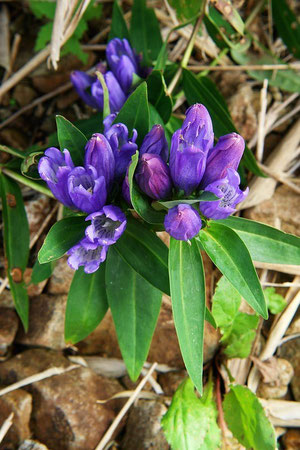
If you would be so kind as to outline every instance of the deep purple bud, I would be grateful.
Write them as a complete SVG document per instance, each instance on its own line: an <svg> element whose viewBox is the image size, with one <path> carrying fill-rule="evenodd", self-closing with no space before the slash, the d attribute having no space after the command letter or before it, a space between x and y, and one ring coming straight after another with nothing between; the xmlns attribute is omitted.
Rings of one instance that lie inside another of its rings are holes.
<svg viewBox="0 0 300 450"><path fill-rule="evenodd" d="M89 75L84 72L80 71L73 71L70 77L74 87L78 94L83 100L86 104L93 108L98 109L103 109L103 99L102 104L95 98L91 95L91 88L92 84L96 81L96 77Z"/></svg>
<svg viewBox="0 0 300 450"><path fill-rule="evenodd" d="M141 190L145 193L150 197L157 200L164 199L171 194L172 185L169 168L159 155L155 155L147 153L145 153L141 158L138 164L135 174L135 178Z"/></svg>
<svg viewBox="0 0 300 450"><path fill-rule="evenodd" d="M207 110L204 105L200 104L193 104L186 112L186 117L183 123L182 128L182 135L184 140L188 143L202 150L206 155L210 148L213 146L214 138L213 128L211 118Z"/></svg>
<svg viewBox="0 0 300 450"><path fill-rule="evenodd" d="M225 177L206 186L205 190L213 193L221 199L210 202L200 202L200 210L206 217L218 220L219 219L224 219L236 211L235 207L247 197L249 191L249 187L244 191L239 190L240 178L237 172L232 169L227 169L227 173Z"/></svg>
<svg viewBox="0 0 300 450"><path fill-rule="evenodd" d="M95 133L87 143L85 149L85 166L92 166L96 169L98 176L104 176L106 183L106 189L108 193L110 190L114 179L115 171L115 160L113 152L111 147L108 141L104 135L99 133Z"/></svg>
<svg viewBox="0 0 300 450"><path fill-rule="evenodd" d="M107 60L112 71L118 80L121 86L126 94L130 88L132 84L133 78L134 73L138 74L139 70L139 62L137 56L126 39L120 40L122 39L115 38L110 41L107 46L106 50L106 54Z"/></svg>
<svg viewBox="0 0 300 450"><path fill-rule="evenodd" d="M40 160L38 166L38 170L41 177L47 184L49 188L57 199L66 206L73 209L74 205L68 191L68 175L74 167L70 154L68 150L61 151L55 147L51 147L46 150L43 157Z"/></svg>
<svg viewBox="0 0 300 450"><path fill-rule="evenodd" d="M122 193L123 197L129 206L132 207L132 204L130 195L130 191L128 175L128 169L127 169L125 177L122 184Z"/></svg>
<svg viewBox="0 0 300 450"><path fill-rule="evenodd" d="M104 79L106 83L109 93L109 103L111 112L119 111L125 102L127 98L114 74L110 70L104 74ZM101 84L98 79L91 85L91 91L92 95L97 101L100 109L103 109L103 89Z"/></svg>
<svg viewBox="0 0 300 450"><path fill-rule="evenodd" d="M187 204L179 204L169 210L165 218L164 225L167 232L174 238L178 240L182 240L186 241L192 238L198 234L202 226L202 222L199 213L191 206Z"/></svg>
<svg viewBox="0 0 300 450"><path fill-rule="evenodd" d="M137 138L137 132L134 128L132 138L129 138L128 134L128 130L126 126L121 123L113 125L106 131L105 135L109 142L111 146L115 159L115 171L116 179L124 175L129 164L130 164L132 155L134 155L138 147L135 142Z"/></svg>
<svg viewBox="0 0 300 450"><path fill-rule="evenodd" d="M68 177L68 187L70 196L75 206L82 211L89 213L96 211L102 208L105 203L107 195L105 178L102 176L99 177L95 168L89 165L87 168L81 167L75 167L70 173Z"/></svg>
<svg viewBox="0 0 300 450"><path fill-rule="evenodd" d="M100 211L95 212L89 215L85 220L91 220L91 225L86 228L86 234L87 238L93 242L95 242L99 245L111 245L115 243L120 237L124 231L126 227L127 221L125 215L120 208L112 205L108 205L103 207Z"/></svg>
<svg viewBox="0 0 300 450"><path fill-rule="evenodd" d="M117 113L114 113L110 114L103 119L104 130L104 134L109 130L117 116Z"/></svg>
<svg viewBox="0 0 300 450"><path fill-rule="evenodd" d="M238 133L232 133L221 137L215 147L210 150L208 154L206 167L204 175L201 181L201 187L204 187L212 183L225 177L228 169L237 170L238 166L243 154L245 146L244 140Z"/></svg>
<svg viewBox="0 0 300 450"><path fill-rule="evenodd" d="M149 153L159 155L167 163L168 157L168 145L165 137L164 128L160 125L154 125L149 133L145 137L140 148L139 152L141 157L144 153Z"/></svg>
<svg viewBox="0 0 300 450"><path fill-rule="evenodd" d="M84 272L88 274L94 272L98 269L100 265L106 258L107 251L108 247L99 245L95 243L90 242L87 238L83 238L79 243L74 246L67 252L68 257L68 264L72 269L77 270L80 266L84 266Z"/></svg>

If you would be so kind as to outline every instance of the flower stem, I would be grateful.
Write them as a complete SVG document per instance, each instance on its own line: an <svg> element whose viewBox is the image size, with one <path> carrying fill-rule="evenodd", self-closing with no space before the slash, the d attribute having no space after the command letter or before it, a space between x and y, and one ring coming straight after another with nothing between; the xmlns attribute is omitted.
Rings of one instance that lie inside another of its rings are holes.
<svg viewBox="0 0 300 450"><path fill-rule="evenodd" d="M1 167L1 172L11 178L18 182L19 182L33 189L34 190L39 192L52 198L55 198L51 191L48 188L41 185L40 184L13 171L4 167Z"/></svg>

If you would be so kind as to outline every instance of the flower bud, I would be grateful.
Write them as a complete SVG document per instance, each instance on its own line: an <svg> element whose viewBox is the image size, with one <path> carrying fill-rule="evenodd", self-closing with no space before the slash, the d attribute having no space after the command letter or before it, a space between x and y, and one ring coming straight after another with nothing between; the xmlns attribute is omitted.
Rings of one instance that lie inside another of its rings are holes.
<svg viewBox="0 0 300 450"><path fill-rule="evenodd" d="M168 166L161 158L159 155L156 155L145 153L141 158L138 164L137 169L135 174L135 178L141 190L145 193L150 197L157 200L163 199L169 196L172 188L172 184Z"/></svg>
<svg viewBox="0 0 300 450"><path fill-rule="evenodd" d="M119 82L121 86L125 93L127 93L132 85L133 77L134 73L138 74L139 70L139 63L138 58L129 43L126 39L122 39L114 38L108 44L106 50L106 54L107 60L112 71Z"/></svg>
<svg viewBox="0 0 300 450"><path fill-rule="evenodd" d="M123 91L118 81L112 72L110 70L104 74L104 78L109 94L109 103L110 109L112 113L120 110L125 102L127 97ZM103 104L104 100L103 93L103 89L101 84L98 79L91 85L91 94L96 100L99 106L98 107L99 109L103 109Z"/></svg>
<svg viewBox="0 0 300 450"><path fill-rule="evenodd" d="M244 140L238 133L232 133L221 137L216 145L209 151L204 175L201 181L201 187L204 187L212 183L225 177L228 169L237 170L238 166L243 154L245 146Z"/></svg>
<svg viewBox="0 0 300 450"><path fill-rule="evenodd" d="M91 225L86 228L86 234L87 238L99 245L111 245L115 243L120 237L124 231L126 227L127 221L125 215L120 208L112 205L108 205L103 207L100 211L95 212L89 215L85 220L91 220Z"/></svg>
<svg viewBox="0 0 300 450"><path fill-rule="evenodd" d="M87 73L80 71L72 71L70 78L73 85L78 94L86 104L93 108L98 109L103 109L103 99L102 104L98 102L96 98L91 95L91 88L92 84L96 81L96 77L87 74Z"/></svg>
<svg viewBox="0 0 300 450"><path fill-rule="evenodd" d="M111 146L114 155L115 161L115 173L116 179L124 175L129 164L130 164L132 155L134 155L138 147L135 142L137 138L137 132L134 128L133 131L132 138L129 138L128 134L128 130L125 124L119 123L111 126L105 133L105 135L109 142Z"/></svg>
<svg viewBox="0 0 300 450"><path fill-rule="evenodd" d="M240 178L237 172L232 169L227 169L226 176L222 179L216 181L206 186L205 190L213 193L219 197L219 199L211 202L200 202L200 210L206 217L218 220L219 219L224 219L236 211L235 207L247 197L249 191L249 187L244 191L239 190Z"/></svg>
<svg viewBox="0 0 300 450"><path fill-rule="evenodd" d="M132 207L132 204L130 194L130 189L128 175L128 169L127 169L125 178L124 179L122 185L122 193L123 197L129 206Z"/></svg>
<svg viewBox="0 0 300 450"><path fill-rule="evenodd" d="M186 241L192 238L198 234L202 226L202 222L199 213L191 206L187 204L180 204L170 209L169 209L168 213L165 218L164 225L167 232L175 239L180 240Z"/></svg>
<svg viewBox="0 0 300 450"><path fill-rule="evenodd" d="M148 134L144 138L139 152L140 156L146 153L159 155L166 163L168 159L168 144L166 140L164 130L161 125L154 125Z"/></svg>
<svg viewBox="0 0 300 450"><path fill-rule="evenodd" d="M66 206L70 208L74 208L74 205L68 191L68 176L74 167L70 154L68 150L61 151L55 147L51 147L46 150L43 157L40 160L38 166L38 170L40 177L44 180L55 197Z"/></svg>
<svg viewBox="0 0 300 450"><path fill-rule="evenodd" d="M94 133L87 143L85 149L85 167L92 166L96 169L98 176L104 176L106 183L106 189L108 193L110 190L114 179L115 167L115 160L112 149L108 141L104 135L99 133Z"/></svg>
<svg viewBox="0 0 300 450"><path fill-rule="evenodd" d="M106 259L107 251L108 247L99 245L100 244L90 242L86 237L77 244L70 249L67 253L68 257L69 255L68 262L69 266L74 270L78 270L79 266L84 266L84 272L88 274L95 272L99 267L102 262Z"/></svg>
<svg viewBox="0 0 300 450"><path fill-rule="evenodd" d="M214 138L213 128L211 119L207 109L201 104L193 104L186 112L186 117L183 123L182 128L182 134L185 141L190 144L200 149L207 155L209 149L213 146Z"/></svg>
<svg viewBox="0 0 300 450"><path fill-rule="evenodd" d="M86 168L78 166L73 169L68 176L68 188L70 196L75 206L82 211L89 213L96 211L102 208L105 203L107 195L105 178L102 176L99 177L95 168L90 165Z"/></svg>

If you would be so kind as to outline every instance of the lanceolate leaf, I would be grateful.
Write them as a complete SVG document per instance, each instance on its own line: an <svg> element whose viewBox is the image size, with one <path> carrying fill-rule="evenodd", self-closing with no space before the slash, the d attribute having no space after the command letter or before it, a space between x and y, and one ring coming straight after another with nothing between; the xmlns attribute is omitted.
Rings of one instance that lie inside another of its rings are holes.
<svg viewBox="0 0 300 450"><path fill-rule="evenodd" d="M170 294L168 267L168 247L157 237L155 233L149 230L141 223L134 219L129 218L126 229L122 237L117 242L114 247L123 259L140 275L155 287L168 295Z"/></svg>
<svg viewBox="0 0 300 450"><path fill-rule="evenodd" d="M43 264L41 264L37 259L35 263L36 264L34 264L31 277L31 281L33 284L37 284L47 279L51 276L55 266L55 263L51 261L51 262Z"/></svg>
<svg viewBox="0 0 300 450"><path fill-rule="evenodd" d="M224 220L217 221L235 230L235 231L245 243L253 260L261 262L280 264L299 265L300 263L300 238L283 232L279 230L259 222L254 221L238 217L231 216Z"/></svg>
<svg viewBox="0 0 300 450"><path fill-rule="evenodd" d="M296 58L300 59L300 24L298 19L289 7L285 0L272 0L272 16L279 34L284 42L287 46L290 51L294 54Z"/></svg>
<svg viewBox="0 0 300 450"><path fill-rule="evenodd" d="M111 310L116 329L119 344L123 358L130 376L133 381L137 379L148 354L152 337L159 313L161 302L161 292L155 288L133 270L118 254L112 245L109 250L106 265L106 281L108 302Z"/></svg>
<svg viewBox="0 0 300 450"><path fill-rule="evenodd" d="M202 393L202 375L203 353L203 341L205 310L205 283L203 265L201 255L196 240L192 240L190 244L184 241L179 241L171 238L169 254L169 270L171 294L173 313L176 330L182 355L188 372L194 384L200 393Z"/></svg>
<svg viewBox="0 0 300 450"><path fill-rule="evenodd" d="M209 226L199 233L201 243L207 253L214 263L255 311L259 313L263 318L268 319L268 314L266 304L263 292L249 253L246 246L237 234L231 229L221 224L214 222L210 222Z"/></svg>
<svg viewBox="0 0 300 450"><path fill-rule="evenodd" d="M7 274L16 309L22 321L25 331L28 327L28 315L29 309L28 296L23 277L24 271L27 264L29 253L29 228L21 192L17 183L1 174L0 177L4 231L5 254L7 261Z"/></svg>
<svg viewBox="0 0 300 450"><path fill-rule="evenodd" d="M84 237L84 234L86 226L85 217L81 216L76 217L72 216L63 219L53 225L50 230L39 252L38 257L40 263L43 264L60 258L73 246Z"/></svg>
<svg viewBox="0 0 300 450"><path fill-rule="evenodd" d="M171 96L167 92L165 81L162 72L159 70L153 70L147 79L148 90L149 94L148 93L149 100L156 109L162 118L165 124L168 122L172 113L172 105L173 107Z"/></svg>
<svg viewBox="0 0 300 450"><path fill-rule="evenodd" d="M119 4L118 0L115 0L114 3L113 7L112 22L108 40L109 41L114 38L118 38L121 39L126 38L129 42L129 32L125 21L123 12Z"/></svg>
<svg viewBox="0 0 300 450"><path fill-rule="evenodd" d="M58 140L61 152L65 149L69 150L73 161L75 165L83 165L84 157L85 146L87 142L87 139L80 130L79 130L70 122L61 115L56 116L57 130Z"/></svg>
<svg viewBox="0 0 300 450"><path fill-rule="evenodd" d="M89 335L97 326L103 318L108 308L105 284L105 262L102 263L97 271L91 274L86 274L81 267L75 272L70 289L67 302L65 321L65 339L67 343L75 344Z"/></svg>
<svg viewBox="0 0 300 450"><path fill-rule="evenodd" d="M219 199L216 195L208 191L203 191L199 194L197 199L185 199L166 201L158 201L157 203L169 209L180 204L190 204L190 205L198 203L202 201L214 201Z"/></svg>

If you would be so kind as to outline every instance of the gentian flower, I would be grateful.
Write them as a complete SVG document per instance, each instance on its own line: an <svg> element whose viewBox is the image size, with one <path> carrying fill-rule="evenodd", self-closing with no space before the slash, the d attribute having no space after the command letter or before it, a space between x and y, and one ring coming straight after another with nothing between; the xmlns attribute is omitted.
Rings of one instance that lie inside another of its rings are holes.
<svg viewBox="0 0 300 450"><path fill-rule="evenodd" d="M186 195L190 195L199 185L204 173L206 164L206 160L209 149L212 147L214 138L211 119L207 110L202 104L196 104L188 109L186 115L182 128L176 131L173 135L171 141L170 160L169 164L172 178L174 184L179 190L183 190Z"/></svg>
<svg viewBox="0 0 300 450"><path fill-rule="evenodd" d="M187 204L179 204L169 210L165 218L164 223L165 228L168 233L174 238L178 240L182 240L186 241L192 238L198 234L202 226L202 222L199 213L191 206Z"/></svg>
<svg viewBox="0 0 300 450"><path fill-rule="evenodd" d="M75 206L82 211L89 213L101 209L105 203L107 195L106 186L106 182L104 176L99 176L96 170L93 166L89 166L86 168L80 166L75 168L68 174L68 186L69 194Z"/></svg>
<svg viewBox="0 0 300 450"><path fill-rule="evenodd" d="M141 158L138 164L135 174L135 178L138 184L142 191L152 198L157 200L166 198L171 194L172 184L170 175L169 168L159 155L149 154L151 153L145 153Z"/></svg>
<svg viewBox="0 0 300 450"><path fill-rule="evenodd" d="M67 252L68 257L68 264L72 269L77 270L80 266L84 266L85 273L89 274L94 272L98 269L100 265L106 258L107 251L108 247L99 245L100 244L90 242L90 240L84 237L79 243L74 246Z"/></svg>
<svg viewBox="0 0 300 450"><path fill-rule="evenodd" d="M133 74L139 74L139 59L131 47L129 43L126 39L122 39L114 38L108 44L106 50L106 57L109 65L112 71L118 80L121 86L125 93L128 92L132 84L133 78Z"/></svg>
<svg viewBox="0 0 300 450"><path fill-rule="evenodd" d="M91 225L86 228L86 236L90 241L95 242L99 245L103 245L105 246L114 244L120 237L124 231L126 227L127 221L125 215L120 208L112 205L108 205L103 207L100 211L94 212L87 217L86 220L91 220Z"/></svg>
<svg viewBox="0 0 300 450"><path fill-rule="evenodd" d="M112 72L108 70L103 76L108 89L109 95L109 104L111 112L119 111L125 102L127 97L123 91L118 81ZM91 94L96 100L99 106L98 107L99 109L103 109L103 104L104 98L102 85L98 79L91 85Z"/></svg>
<svg viewBox="0 0 300 450"><path fill-rule="evenodd" d="M249 187L244 191L239 190L240 179L239 175L234 169L227 169L226 176L222 179L215 181L207 186L206 186L205 190L213 193L221 199L210 202L200 202L200 210L206 217L218 220L219 219L224 219L236 211L235 207L247 197L249 191Z"/></svg>
<svg viewBox="0 0 300 450"><path fill-rule="evenodd" d="M86 73L81 71L73 71L70 77L74 87L78 94L83 100L86 104L93 108L98 109L103 109L103 98L102 100L102 104L93 96L91 94L91 85L95 82L97 78Z"/></svg>
<svg viewBox="0 0 300 450"><path fill-rule="evenodd" d="M122 193L123 197L129 206L132 207L132 204L130 195L130 191L128 175L128 167L126 173L126 174L122 184Z"/></svg>
<svg viewBox="0 0 300 450"><path fill-rule="evenodd" d="M109 130L117 116L117 113L111 113L103 119L104 133L104 134Z"/></svg>
<svg viewBox="0 0 300 450"><path fill-rule="evenodd" d="M74 167L69 151L65 149L63 152L54 147L50 147L45 151L44 155L40 160L38 166L38 171L41 177L47 184L54 196L62 203L69 208L73 208L74 206L73 202L69 194L67 181L69 174Z"/></svg>
<svg viewBox="0 0 300 450"><path fill-rule="evenodd" d="M85 167L91 166L95 168L97 172L98 176L104 176L106 183L106 190L109 191L112 185L114 179L115 171L115 160L113 152L111 147L108 141L104 135L99 133L94 133L87 143L85 149Z"/></svg>
<svg viewBox="0 0 300 450"><path fill-rule="evenodd" d="M168 144L166 140L164 130L161 125L154 125L150 131L145 137L140 148L139 152L140 156L146 153L154 154L158 155L166 162L167 162L169 154L168 148Z"/></svg>
<svg viewBox="0 0 300 450"><path fill-rule="evenodd" d="M245 143L243 138L238 133L231 133L221 137L216 145L209 151L204 175L201 181L200 187L204 187L212 183L225 177L228 169L237 170L245 148Z"/></svg>
<svg viewBox="0 0 300 450"><path fill-rule="evenodd" d="M138 147L135 142L137 138L137 131L133 128L133 133L130 139L128 135L128 130L125 124L119 123L111 126L105 133L105 135L109 142L111 146L115 159L115 173L116 179L124 175L129 164L130 164L132 155L134 155Z"/></svg>

